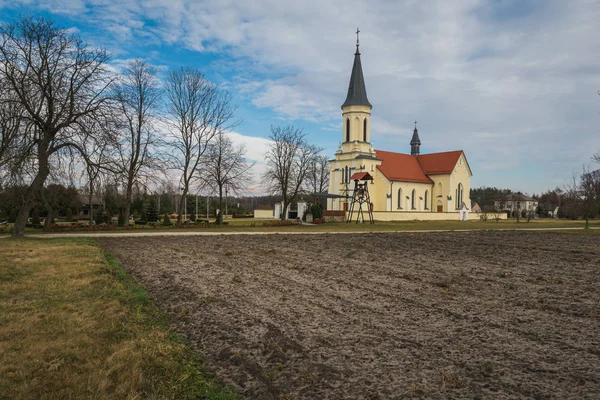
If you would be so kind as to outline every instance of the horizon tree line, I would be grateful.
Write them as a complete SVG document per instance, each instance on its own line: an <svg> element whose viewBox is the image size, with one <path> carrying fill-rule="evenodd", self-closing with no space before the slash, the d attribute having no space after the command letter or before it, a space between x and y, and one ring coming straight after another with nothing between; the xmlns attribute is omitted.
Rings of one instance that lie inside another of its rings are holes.
<svg viewBox="0 0 600 400"><path fill-rule="evenodd" d="M143 59L132 60L119 74L111 71L110 55L104 48L91 48L76 33L72 33L43 17L22 16L14 22L0 25L0 191L13 186L19 194L13 237L22 237L32 210L40 205L47 217L45 224L50 224L60 208L53 199L58 189L48 190L49 186L68 182L72 187L76 176L84 180L88 204L92 204L95 194L104 189L104 198L122 189L124 198L119 213L123 225L128 225L135 194L142 188L146 192L178 175L177 222L181 223L188 195L193 190L211 190L218 194L218 208L223 209L223 196L241 194L250 181L253 164L247 161L244 145L235 146L228 133L242 122L234 117L236 110L230 94L208 79L197 68L183 67L173 70L161 81L156 68ZM292 126L271 128L270 143L266 151L267 172L261 178L269 194L281 196L287 207L300 194L327 190L328 178L327 160L316 146L309 144L301 130ZM222 215L217 215L217 223L222 223ZM95 221L91 211L89 221Z"/></svg>
<svg viewBox="0 0 600 400"><path fill-rule="evenodd" d="M85 179L90 203L100 181L112 182L124 189L125 199L122 212L124 225L128 225L135 186L149 188L167 179L176 170L180 174L181 206L192 185L201 187L215 183L202 177L210 176L212 168L221 167L221 188L231 193L241 192L249 181L251 164L246 161L244 147L223 146L219 158L230 162L225 169L234 173L223 177L223 163L214 163L215 152L207 152L216 142L229 143L228 132L241 123L234 118L236 109L228 93L210 81L197 68L185 67L172 71L162 83L155 68L143 60L134 60L120 73L112 72L109 64L110 56L104 48L91 48L75 33L71 33L44 17L23 16L11 24L0 24L0 190L13 186L22 188L13 233L13 237L22 237L29 217L37 202L41 202L51 218L55 208L46 192L48 183L72 182L77 173ZM178 222L182 222L182 209L180 205Z"/></svg>

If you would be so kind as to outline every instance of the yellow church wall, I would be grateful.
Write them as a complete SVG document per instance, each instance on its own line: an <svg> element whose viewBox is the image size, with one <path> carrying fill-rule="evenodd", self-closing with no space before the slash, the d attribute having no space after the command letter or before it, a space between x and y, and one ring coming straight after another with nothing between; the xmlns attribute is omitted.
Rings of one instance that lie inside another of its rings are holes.
<svg viewBox="0 0 600 400"><path fill-rule="evenodd" d="M452 207L456 209L455 200L456 190L460 182L463 186L463 193L462 200L470 210L471 205L470 198L470 178L472 175L470 171L464 154L462 154L459 159L451 175L451 181L452 191L450 194L452 197Z"/></svg>
<svg viewBox="0 0 600 400"><path fill-rule="evenodd" d="M370 107L362 105L353 105L349 106L345 106L342 113L343 125L343 148L344 152L352 151L357 145L355 142L362 142L364 145L364 120L367 119L367 138L366 142L370 142ZM346 125L349 120L350 124L350 142L346 141ZM368 151L368 147L361 146L359 145L361 151Z"/></svg>
<svg viewBox="0 0 600 400"><path fill-rule="evenodd" d="M422 212L431 212L431 203L432 185L425 183L415 183L394 181L391 186L392 198L390 211L409 212L415 211ZM398 208L398 189L402 189L401 197L402 195L401 209ZM413 211L411 199L413 188L415 191L415 208ZM428 191L428 203L426 207L425 203L425 192ZM388 187L388 195L390 189Z"/></svg>
<svg viewBox="0 0 600 400"><path fill-rule="evenodd" d="M386 201L387 187L389 186L389 182L385 175L375 167L373 172L374 174L374 184L369 187L370 194L371 200L373 203L373 210L382 211L386 211Z"/></svg>
<svg viewBox="0 0 600 400"><path fill-rule="evenodd" d="M455 211L454 207L452 207L453 203L453 200L449 201L446 196L452 195L453 197L454 190L451 186L451 174L442 174L440 175L429 175L429 178L433 180L434 184L432 190L433 195L432 199L433 205L433 209L437 211L438 202L442 202L441 203L443 207L442 211L445 212L451 211Z"/></svg>
<svg viewBox="0 0 600 400"><path fill-rule="evenodd" d="M434 212L397 212L375 211L373 213L373 217L375 221L382 221L386 222L397 221L411 221L415 220L426 221L453 220L460 220L459 212L444 212L440 213ZM472 219L475 214L469 212L469 219Z"/></svg>

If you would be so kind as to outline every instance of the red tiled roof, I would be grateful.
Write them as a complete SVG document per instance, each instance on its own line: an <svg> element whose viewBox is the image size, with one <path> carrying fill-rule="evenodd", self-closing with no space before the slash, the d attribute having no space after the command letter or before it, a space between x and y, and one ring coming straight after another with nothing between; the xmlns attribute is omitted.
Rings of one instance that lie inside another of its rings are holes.
<svg viewBox="0 0 600 400"><path fill-rule="evenodd" d="M434 174L450 174L458 161L460 156L464 152L461 150L456 151L444 152L419 155L417 158L418 162L425 173L429 175Z"/></svg>
<svg viewBox="0 0 600 400"><path fill-rule="evenodd" d="M426 175L445 174L451 174L463 151L462 150L421 155L415 157L409 154L405 154L385 151L376 150L376 157L382 160L382 164L377 168L390 180L413 182L433 183L433 181Z"/></svg>
<svg viewBox="0 0 600 400"><path fill-rule="evenodd" d="M412 182L434 183L431 179L427 177L418 162L416 157L409 154L396 153L386 151L376 150L376 157L382 160L382 164L377 167L389 180Z"/></svg>
<svg viewBox="0 0 600 400"><path fill-rule="evenodd" d="M374 178L367 172L358 172L356 173L355 173L351 176L350 180L371 180Z"/></svg>

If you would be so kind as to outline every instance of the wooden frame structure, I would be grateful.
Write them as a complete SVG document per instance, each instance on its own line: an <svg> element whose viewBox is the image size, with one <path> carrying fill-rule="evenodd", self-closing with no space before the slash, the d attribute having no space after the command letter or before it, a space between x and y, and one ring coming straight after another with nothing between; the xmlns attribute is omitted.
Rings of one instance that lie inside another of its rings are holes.
<svg viewBox="0 0 600 400"><path fill-rule="evenodd" d="M348 216L346 222L349 223L352 221L355 210L356 210L356 223L363 222L365 221L363 208L366 207L368 217L371 224L374 224L372 209L373 206L370 200L370 197L368 189L368 181L373 181L373 177L367 172L358 172L354 174L349 178L354 181L354 188Z"/></svg>

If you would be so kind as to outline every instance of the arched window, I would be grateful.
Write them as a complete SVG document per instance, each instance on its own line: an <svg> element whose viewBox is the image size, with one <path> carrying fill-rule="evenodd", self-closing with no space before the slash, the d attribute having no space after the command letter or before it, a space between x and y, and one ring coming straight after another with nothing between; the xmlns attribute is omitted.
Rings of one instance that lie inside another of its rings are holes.
<svg viewBox="0 0 600 400"><path fill-rule="evenodd" d="M350 121L348 117L346 120L346 142L349 142L350 140Z"/></svg>
<svg viewBox="0 0 600 400"><path fill-rule="evenodd" d="M367 118L365 118L363 122L363 141L366 142L367 142Z"/></svg>
<svg viewBox="0 0 600 400"><path fill-rule="evenodd" d="M347 165L345 168L345 183L349 183L350 179L349 174L349 170Z"/></svg>
<svg viewBox="0 0 600 400"><path fill-rule="evenodd" d="M428 205L429 201L428 196L428 190L426 190L424 196L424 209L428 210L429 209Z"/></svg>
<svg viewBox="0 0 600 400"><path fill-rule="evenodd" d="M345 173L344 168L342 168L341 171L341 182L342 184L345 183L345 179L344 181L345 175L344 175Z"/></svg>
<svg viewBox="0 0 600 400"><path fill-rule="evenodd" d="M459 209L462 204L463 200L463 187L462 183L459 183L456 192L456 209Z"/></svg>
<svg viewBox="0 0 600 400"><path fill-rule="evenodd" d="M411 201L411 208L412 210L416 209L415 204L416 206L416 190L414 189L412 190Z"/></svg>
<svg viewBox="0 0 600 400"><path fill-rule="evenodd" d="M398 190L397 207L398 209L402 209L402 190L400 187Z"/></svg>

